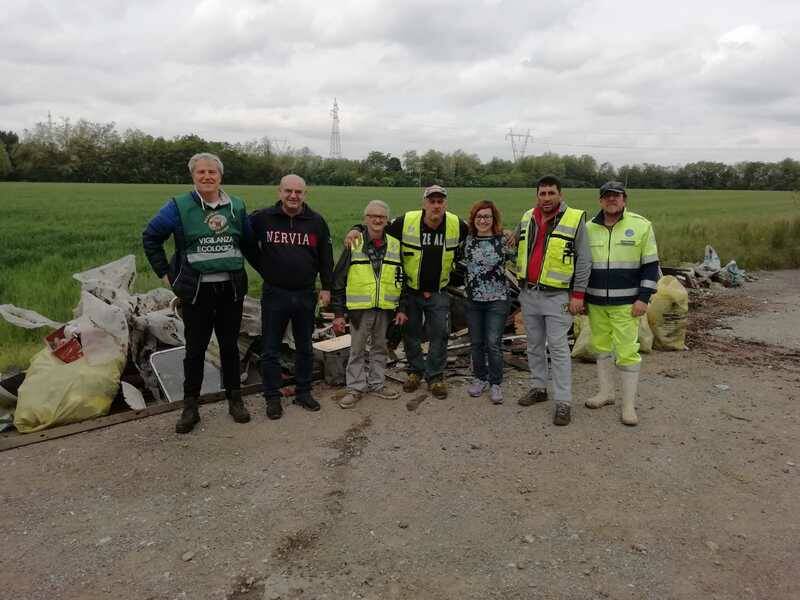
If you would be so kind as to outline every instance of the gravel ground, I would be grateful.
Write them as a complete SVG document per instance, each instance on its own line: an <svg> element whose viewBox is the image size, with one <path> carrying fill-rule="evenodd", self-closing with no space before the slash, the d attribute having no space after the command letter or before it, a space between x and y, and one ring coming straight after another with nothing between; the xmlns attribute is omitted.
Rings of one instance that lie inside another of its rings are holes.
<svg viewBox="0 0 800 600"><path fill-rule="evenodd" d="M173 434L174 413L0 453L3 543L0 597L20 599L292 598L515 599L799 599L800 523L798 516L800 489L800 355L795 341L800 325L798 272L764 273L759 281L702 299L692 311L690 351L647 355L642 369L638 428L621 425L618 405L591 412L579 401L594 392L594 365L575 364L573 424L560 429L552 425L551 402L524 408L515 403L528 384L523 373L509 369L504 386L507 401L502 407L467 397L465 380L453 381L448 400L425 399L413 412L401 400L366 399L351 411L337 408L332 389L318 388L324 410L312 414L290 405L282 421L267 421L258 397L247 398L255 419L247 425L233 424L222 404L202 407L202 427L185 437Z"/></svg>

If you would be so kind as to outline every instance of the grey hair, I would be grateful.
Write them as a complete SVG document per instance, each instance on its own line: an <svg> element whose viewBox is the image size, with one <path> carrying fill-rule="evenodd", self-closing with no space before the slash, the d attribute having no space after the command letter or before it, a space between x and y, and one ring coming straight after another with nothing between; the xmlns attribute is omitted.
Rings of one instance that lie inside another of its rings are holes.
<svg viewBox="0 0 800 600"><path fill-rule="evenodd" d="M366 216L370 207L373 206L378 206L385 210L387 218L387 220L390 216L390 209L387 203L383 201L379 200L371 200L366 206L364 210L364 216Z"/></svg>
<svg viewBox="0 0 800 600"><path fill-rule="evenodd" d="M191 175L193 174L194 168L197 162L201 160L206 160L214 162L217 164L220 174L220 175L224 175L224 167L222 162L218 156L211 153L204 152L202 153L198 153L194 155L189 159L188 163L188 167Z"/></svg>

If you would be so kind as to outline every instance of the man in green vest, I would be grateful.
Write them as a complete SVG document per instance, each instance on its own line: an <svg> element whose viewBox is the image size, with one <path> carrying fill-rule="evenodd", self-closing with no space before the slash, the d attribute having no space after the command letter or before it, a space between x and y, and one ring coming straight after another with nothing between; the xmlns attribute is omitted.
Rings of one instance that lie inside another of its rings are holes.
<svg viewBox="0 0 800 600"><path fill-rule="evenodd" d="M389 215L389 205L379 200L368 202L364 212L365 235L343 251L334 270L331 307L335 315L333 326L337 334L345 331L345 311L350 321L351 346L346 372L347 393L338 403L341 408L352 408L368 393L381 398L394 399L399 395L385 388L385 371L388 354L386 333L391 319L401 325L405 320L405 315L395 316L403 285L403 272L400 257L400 240L385 233ZM369 352L369 364L365 363Z"/></svg>
<svg viewBox="0 0 800 600"><path fill-rule="evenodd" d="M514 235L517 242L517 272L520 288L519 298L527 335L527 353L531 379L531 389L517 401L525 407L548 399L547 380L552 379L553 399L555 403L553 423L562 426L570 423L572 397L571 358L567 335L572 323L572 317L582 312L585 289L589 279L591 260L585 232L585 212L580 210L569 208L564 201L560 181L554 175L541 177L537 183L537 205L524 213ZM550 365L548 370L548 353L550 358Z"/></svg>
<svg viewBox="0 0 800 600"><path fill-rule="evenodd" d="M614 370L619 372L622 385L622 422L630 427L639 424L635 408L641 360L638 340L639 318L646 313L649 300L656 289L660 271L656 241L651 223L642 216L627 210L627 193L622 182L610 181L600 187L600 211L586 226L592 257L591 274L586 293L586 299L594 349L598 356L597 360L599 392L585 402L586 406L594 409L614 403Z"/></svg>
<svg viewBox="0 0 800 600"><path fill-rule="evenodd" d="M193 191L170 199L149 223L143 234L144 251L154 271L181 301L186 343L184 365L184 408L175 428L177 433L189 433L200 420L198 404L203 379L204 359L212 332L216 333L219 344L223 378L231 416L238 423L248 422L250 417L242 401L240 390L240 361L238 344L244 297L248 289L247 276L244 269L244 256L254 265L258 265L253 233L250 227L244 202L235 196L227 195L221 187L223 164L217 156L209 153L193 155L188 164L194 184ZM163 243L172 236L175 242L175 251L171 263L167 261Z"/></svg>
<svg viewBox="0 0 800 600"><path fill-rule="evenodd" d="M406 286L399 313L407 317L403 340L409 371L403 390L409 394L418 388L423 378L427 381L429 391L437 398L446 398L448 392L444 377L447 355L447 342L450 326L449 312L450 302L446 290L455 261L456 252L468 234L468 225L456 215L447 211L447 190L437 184L424 189L422 210L410 211L392 221L386 228L386 233L400 240L402 260ZM360 235L360 228L349 231L344 243L349 247ZM429 350L426 358L422 351L423 324L429 337Z"/></svg>

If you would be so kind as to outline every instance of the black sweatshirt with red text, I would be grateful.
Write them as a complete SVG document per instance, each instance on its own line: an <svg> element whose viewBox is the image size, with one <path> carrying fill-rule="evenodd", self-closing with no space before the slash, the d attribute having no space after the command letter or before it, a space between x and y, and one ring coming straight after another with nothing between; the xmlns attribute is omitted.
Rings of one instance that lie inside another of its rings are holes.
<svg viewBox="0 0 800 600"><path fill-rule="evenodd" d="M318 273L322 290L331 290L333 275L333 259L332 244L328 226L322 216L315 212L305 203L300 213L291 217L285 213L279 200L274 206L255 211L249 218L259 250L260 272L265 284L289 290L314 289Z"/></svg>

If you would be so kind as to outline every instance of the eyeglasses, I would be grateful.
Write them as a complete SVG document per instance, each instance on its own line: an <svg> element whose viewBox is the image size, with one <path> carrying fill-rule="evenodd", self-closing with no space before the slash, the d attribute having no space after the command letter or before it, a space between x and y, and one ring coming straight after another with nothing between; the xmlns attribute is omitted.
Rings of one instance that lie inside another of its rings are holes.
<svg viewBox="0 0 800 600"><path fill-rule="evenodd" d="M477 215L475 216L475 220L481 220L488 221L493 220L493 215L489 214L491 215Z"/></svg>
<svg viewBox="0 0 800 600"><path fill-rule="evenodd" d="M369 214L364 215L368 218L378 220L386 220L389 218L385 215Z"/></svg>

